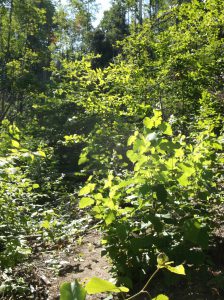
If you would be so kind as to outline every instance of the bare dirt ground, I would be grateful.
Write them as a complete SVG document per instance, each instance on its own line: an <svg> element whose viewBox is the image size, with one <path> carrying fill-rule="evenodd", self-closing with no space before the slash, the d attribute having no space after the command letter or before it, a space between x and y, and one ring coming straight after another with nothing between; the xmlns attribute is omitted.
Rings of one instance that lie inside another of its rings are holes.
<svg viewBox="0 0 224 300"><path fill-rule="evenodd" d="M74 243L65 245L57 245L57 247L53 249L48 248L44 249L43 245L37 249L35 254L30 258L30 262L23 263L15 268L13 271L12 277L22 281L22 286L26 285L28 287L27 291L18 291L19 282L10 282L17 286L16 291L0 295L0 300L26 300L30 299L37 300L58 300L60 296L59 292L61 284L65 282L72 282L76 279L81 283L85 283L92 277L98 277L107 280L111 278L109 271L110 266L109 262L106 258L101 256L101 252L102 248L100 244L101 236L97 230L94 230L77 239ZM88 299L94 300L105 299L105 295L100 295L95 296L87 295ZM0 282L5 275L0 273ZM10 278L11 274L6 275Z"/></svg>
<svg viewBox="0 0 224 300"><path fill-rule="evenodd" d="M57 258L59 262L60 267L58 272L58 276L51 277L49 285L49 293L48 300L53 300L60 299L58 298L60 286L63 282L73 282L76 278L80 282L86 282L92 277L97 277L108 280L112 277L109 273L109 262L105 257L101 257L101 253L100 236L99 232L95 231L85 236L79 247L71 249L67 252L59 252ZM101 299L101 296L88 296L88 299ZM51 272L50 272L45 275L49 278L51 276Z"/></svg>
<svg viewBox="0 0 224 300"><path fill-rule="evenodd" d="M112 277L110 273L110 262L105 256L101 256L102 249L100 232L89 227L86 231L84 228L82 234L73 237L72 241L45 244L40 240L39 242L34 240L31 241L33 252L28 262L23 262L19 265L7 273L0 272L0 286L2 281L9 282L11 287L15 286L15 289L0 295L0 300L60 300L59 292L61 284L65 282L72 282L76 279L81 283L86 283L91 277L97 277L108 280ZM216 238L214 245L210 250L209 256L212 258L213 263L207 273L202 270L198 270L190 280L184 279L172 286L165 286L160 284L160 277L154 279L152 287L153 296L162 293L168 294L171 300L224 300L224 291L223 287L224 279L224 227L222 224L215 234ZM88 300L98 300L105 299L107 295L98 294L93 296L88 295ZM202 278L207 275L209 278Z"/></svg>

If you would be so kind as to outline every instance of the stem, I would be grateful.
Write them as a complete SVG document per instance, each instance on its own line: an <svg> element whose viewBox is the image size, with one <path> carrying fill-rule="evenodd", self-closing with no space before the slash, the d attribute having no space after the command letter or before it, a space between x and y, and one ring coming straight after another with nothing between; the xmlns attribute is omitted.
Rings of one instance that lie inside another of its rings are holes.
<svg viewBox="0 0 224 300"><path fill-rule="evenodd" d="M142 293L146 294L149 298L151 300L152 298L150 294L148 293L150 292L144 291L142 289Z"/></svg>
<svg viewBox="0 0 224 300"><path fill-rule="evenodd" d="M160 269L161 268L157 268L154 272L150 277L144 286L139 292L132 296L126 299L127 300L131 300L142 294L148 294L146 295L150 298L148 299L152 299L151 295L144 289L146 289L153 278L157 273Z"/></svg>
<svg viewBox="0 0 224 300"><path fill-rule="evenodd" d="M121 292L122 299L125 300L124 294L122 293Z"/></svg>
<svg viewBox="0 0 224 300"><path fill-rule="evenodd" d="M132 296L126 299L126 300L130 300L135 298L141 294L141 291Z"/></svg>
<svg viewBox="0 0 224 300"><path fill-rule="evenodd" d="M150 277L146 284L145 285L142 289L143 292L147 287L153 278L157 273L160 269L161 268L157 268L154 272Z"/></svg>
<svg viewBox="0 0 224 300"><path fill-rule="evenodd" d="M134 295L126 299L126 300L130 300L133 299L142 294L146 294L149 298L151 300L152 299L151 295L146 291L142 290L140 291Z"/></svg>

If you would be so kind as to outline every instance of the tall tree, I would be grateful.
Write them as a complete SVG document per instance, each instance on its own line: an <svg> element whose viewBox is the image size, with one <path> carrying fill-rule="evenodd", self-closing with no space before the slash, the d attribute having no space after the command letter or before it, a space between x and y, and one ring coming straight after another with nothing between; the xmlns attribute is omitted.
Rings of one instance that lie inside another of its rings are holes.
<svg viewBox="0 0 224 300"><path fill-rule="evenodd" d="M54 7L51 0L26 0L22 1L17 0L1 1L0 4L0 66L1 73L0 80L0 121L10 114L14 118L18 112L22 112L24 108L24 101L28 94L28 91L33 91L36 89L42 89L43 85L47 78L47 74L43 67L48 67L50 60L50 52L48 47L51 42L53 32L53 21Z"/></svg>
<svg viewBox="0 0 224 300"><path fill-rule="evenodd" d="M102 58L95 60L95 66L99 67L104 67L108 65L119 52L118 48L116 46L117 41L121 41L127 36L129 32L129 28L126 17L127 11L127 7L125 2L120 0L115 0L117 1L113 1L111 8L107 11L104 12L104 15L98 27L93 31L91 39L91 50L96 54L100 54Z"/></svg>
<svg viewBox="0 0 224 300"><path fill-rule="evenodd" d="M69 0L67 5L59 6L59 7L55 21L58 26L57 37L57 48L63 56L68 58L77 54L77 52L87 53L89 50L89 44L90 34L93 28L92 21L93 23L96 7L95 0Z"/></svg>

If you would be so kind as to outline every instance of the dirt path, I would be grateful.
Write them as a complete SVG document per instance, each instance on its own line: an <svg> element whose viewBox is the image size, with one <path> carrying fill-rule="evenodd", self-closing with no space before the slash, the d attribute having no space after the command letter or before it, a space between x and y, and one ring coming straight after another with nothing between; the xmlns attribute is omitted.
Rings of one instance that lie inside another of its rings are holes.
<svg viewBox="0 0 224 300"><path fill-rule="evenodd" d="M101 237L100 233L95 230L87 230L83 236L79 236L74 240L65 244L61 243L57 243L49 245L45 244L41 241L32 241L33 247L33 253L29 260L18 265L13 269L3 272L0 269L0 287L2 282L9 283L10 289L3 293L0 293L0 300L58 300L60 297L59 292L61 284L65 282L73 282L76 278L80 282L86 282L93 277L97 277L107 280L111 278L109 271L110 266L106 257L101 257L102 248L100 243ZM87 299L96 300L105 299L105 295L98 295L92 296L87 295Z"/></svg>
<svg viewBox="0 0 224 300"><path fill-rule="evenodd" d="M86 282L89 278L94 277L98 277L104 279L110 279L111 275L109 273L109 265L108 261L105 257L101 257L101 251L102 249L100 243L101 236L100 236L99 232L95 231L86 235L81 242L81 245L77 247L73 245L74 248L70 247L69 251L63 251L57 253L58 257L57 258L59 266L60 266L58 272L59 276L49 279L50 274L51 272L45 275L49 280L49 293L48 300L54 300L59 299L59 291L60 285L64 282L71 282L77 279L81 282ZM101 295L98 296L88 297L88 299L101 299ZM50 261L48 256L47 258L45 253L44 258L45 263L49 263Z"/></svg>

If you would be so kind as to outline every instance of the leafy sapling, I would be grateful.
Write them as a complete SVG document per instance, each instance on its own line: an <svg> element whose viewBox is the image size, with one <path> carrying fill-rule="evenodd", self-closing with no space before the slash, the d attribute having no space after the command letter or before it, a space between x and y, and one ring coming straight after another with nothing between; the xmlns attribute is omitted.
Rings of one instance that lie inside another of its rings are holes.
<svg viewBox="0 0 224 300"><path fill-rule="evenodd" d="M91 295L95 294L108 292L111 293L122 293L123 300L131 300L135 299L140 296L146 296L147 299L154 300L168 300L169 298L165 295L161 294L153 298L148 291L148 287L152 280L160 270L165 268L171 272L181 275L185 275L185 270L183 265L174 266L170 265L174 262L169 261L168 257L164 253L160 253L157 258L157 268L154 272L149 278L146 283L140 291L133 295L127 298L124 297L123 293L129 292L129 289L123 286L118 287L114 284L109 281L104 280L96 277L94 277L84 286L80 285L76 279L75 282L69 283L66 282L61 285L60 290L60 300L85 300L87 295Z"/></svg>

